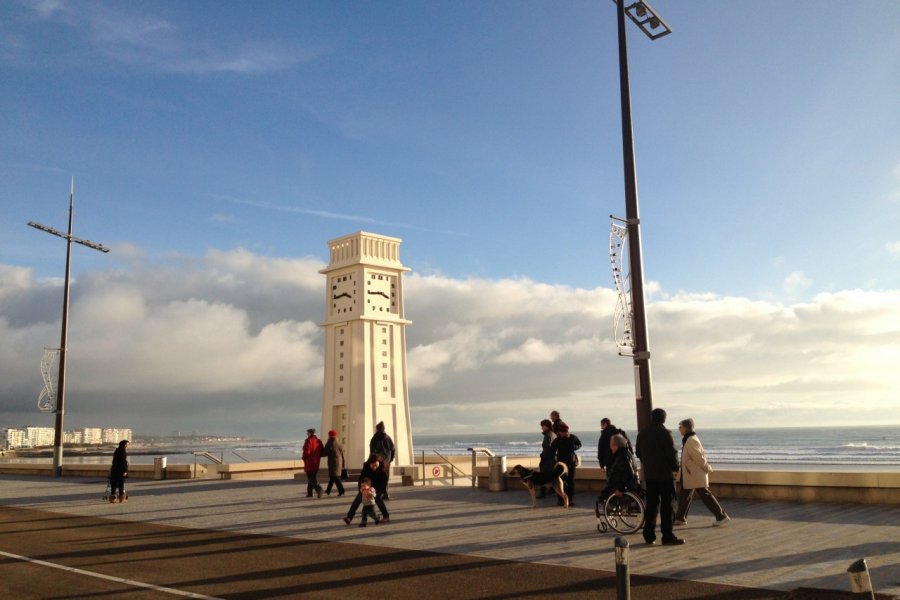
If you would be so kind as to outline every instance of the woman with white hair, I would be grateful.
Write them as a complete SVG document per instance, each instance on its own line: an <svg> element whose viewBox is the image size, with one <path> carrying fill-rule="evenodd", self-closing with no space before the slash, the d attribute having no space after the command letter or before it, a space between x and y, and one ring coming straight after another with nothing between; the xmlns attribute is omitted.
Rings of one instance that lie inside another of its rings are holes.
<svg viewBox="0 0 900 600"><path fill-rule="evenodd" d="M726 525L730 520L710 490L708 476L713 470L707 461L704 449L694 430L694 419L688 418L680 422L679 430L683 437L683 444L680 474L681 488L678 495L677 509L674 522L676 526L685 525L687 516L694 494L698 495L705 505L716 518L714 526Z"/></svg>

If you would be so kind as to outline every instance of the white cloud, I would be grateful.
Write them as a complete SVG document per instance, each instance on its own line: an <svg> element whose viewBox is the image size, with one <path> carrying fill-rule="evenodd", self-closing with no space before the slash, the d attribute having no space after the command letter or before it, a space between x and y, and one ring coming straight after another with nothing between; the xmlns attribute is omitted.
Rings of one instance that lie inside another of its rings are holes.
<svg viewBox="0 0 900 600"><path fill-rule="evenodd" d="M240 40L205 37L182 32L177 23L136 9L130 5L120 5L89 3L65 3L54 0L43 0L29 5L39 18L66 25L76 34L83 32L94 51L111 61L139 66L158 71L194 74L217 73L253 73L283 70L315 59L321 52L292 43L281 43L269 40Z"/></svg>
<svg viewBox="0 0 900 600"><path fill-rule="evenodd" d="M900 241L893 242L889 242L885 244L885 248L892 259L896 260L900 260Z"/></svg>
<svg viewBox="0 0 900 600"><path fill-rule="evenodd" d="M74 401L69 419L95 422L112 412L138 429L223 431L261 435L290 435L318 413L321 400L323 281L320 260L263 257L243 249L210 252L202 257L172 256L151 264L140 249L131 247L127 269L83 273L73 288L69 389ZM808 302L789 304L705 293L661 295L648 308L656 404L675 415L690 414L708 426L876 423L895 413L900 384L900 291L846 290L815 295ZM602 288L588 290L521 279L455 279L437 275L409 275L405 280L406 307L413 324L408 328L410 388L414 429L419 432L529 430L554 407L577 429L595 429L600 416L609 416L622 427L634 428L632 361L617 355L611 332L615 292ZM53 346L59 335L59 288L35 279L30 269L0 264L0 425L37 421L33 403L41 384L37 368L43 346Z"/></svg>
<svg viewBox="0 0 900 600"><path fill-rule="evenodd" d="M803 271L792 271L783 281L783 290L790 295L794 295L802 292L810 288L813 282L805 275Z"/></svg>

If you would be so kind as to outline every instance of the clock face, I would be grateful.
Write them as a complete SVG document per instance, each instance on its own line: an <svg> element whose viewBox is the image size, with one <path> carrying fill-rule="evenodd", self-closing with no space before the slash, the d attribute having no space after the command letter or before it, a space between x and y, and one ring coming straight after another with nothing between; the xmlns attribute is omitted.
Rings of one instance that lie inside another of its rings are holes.
<svg viewBox="0 0 900 600"><path fill-rule="evenodd" d="M331 278L330 303L330 315L352 314L356 313L357 297L357 282L352 274L336 276Z"/></svg>
<svg viewBox="0 0 900 600"><path fill-rule="evenodd" d="M374 273L369 273L366 279L365 293L366 301L366 308L367 312L376 313L387 313L398 314L398 303L397 277L393 275Z"/></svg>

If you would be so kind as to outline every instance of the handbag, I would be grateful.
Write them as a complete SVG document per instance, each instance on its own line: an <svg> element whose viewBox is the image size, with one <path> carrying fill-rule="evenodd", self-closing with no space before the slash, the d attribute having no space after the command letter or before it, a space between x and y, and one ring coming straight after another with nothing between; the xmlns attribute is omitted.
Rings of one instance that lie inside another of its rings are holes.
<svg viewBox="0 0 900 600"><path fill-rule="evenodd" d="M340 478L343 482L349 480L348 472L346 468L343 468L341 471Z"/></svg>

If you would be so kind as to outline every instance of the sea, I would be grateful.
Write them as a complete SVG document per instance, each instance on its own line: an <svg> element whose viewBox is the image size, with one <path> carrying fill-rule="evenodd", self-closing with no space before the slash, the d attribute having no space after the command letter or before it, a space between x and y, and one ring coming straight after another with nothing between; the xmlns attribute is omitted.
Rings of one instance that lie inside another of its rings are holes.
<svg viewBox="0 0 900 600"><path fill-rule="evenodd" d="M873 471L900 471L900 425L893 426L829 428L825 427L726 429L706 429L697 431L711 464L719 469ZM186 443L179 442L148 448L133 443L129 448L129 460L135 464L150 464L155 456L167 456L169 464L191 464L195 459L194 452L207 452L228 463L294 459L301 459L303 439ZM414 454L453 456L469 455L468 448L486 448L498 456L538 456L541 448L540 431L519 433L459 433L438 435L414 434ZM584 444L580 454L584 466L596 466L599 431L573 431ZM107 463L111 458L104 456L77 457L67 453L64 462ZM0 462L49 462L50 458L0 458ZM680 449L680 436L674 431L676 446ZM636 436L633 431L626 431L633 443ZM207 460L197 456L198 463L204 464Z"/></svg>

